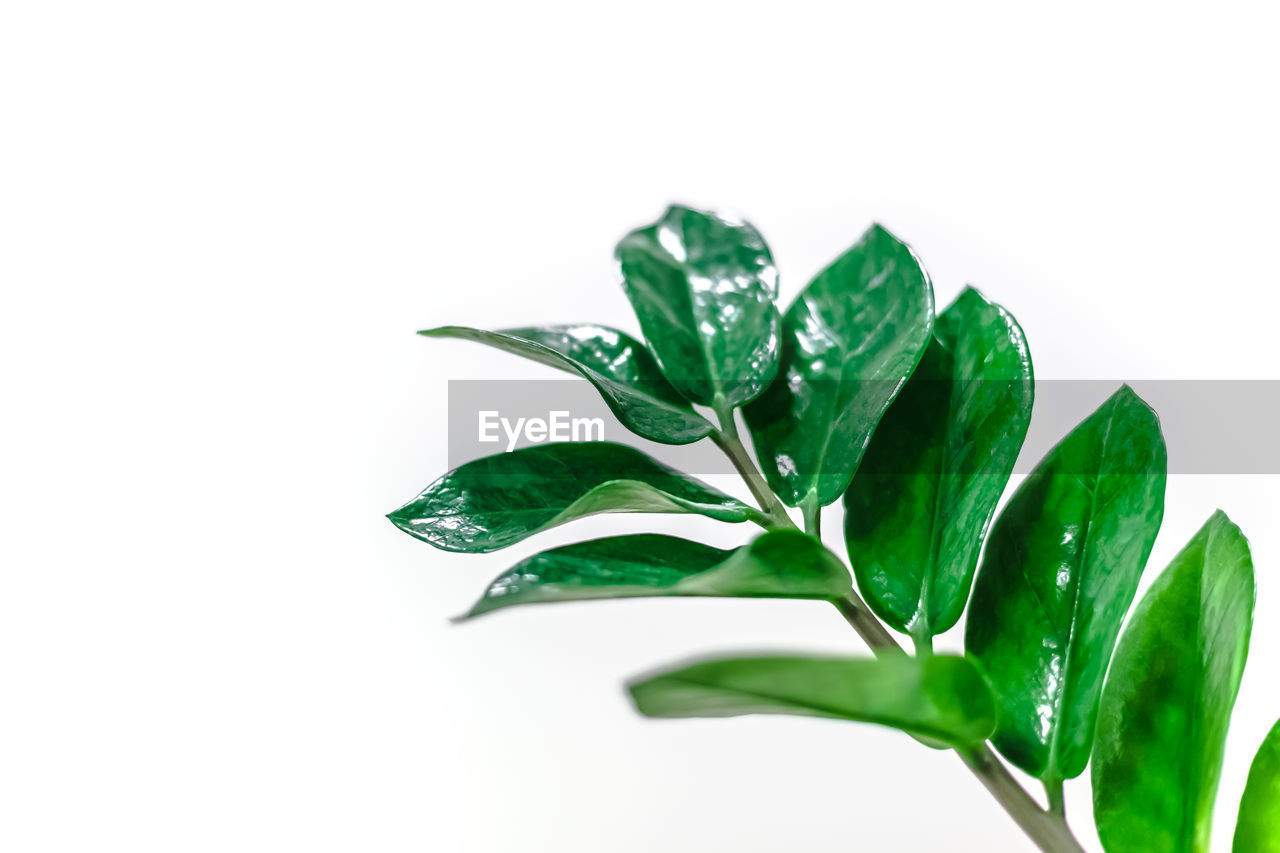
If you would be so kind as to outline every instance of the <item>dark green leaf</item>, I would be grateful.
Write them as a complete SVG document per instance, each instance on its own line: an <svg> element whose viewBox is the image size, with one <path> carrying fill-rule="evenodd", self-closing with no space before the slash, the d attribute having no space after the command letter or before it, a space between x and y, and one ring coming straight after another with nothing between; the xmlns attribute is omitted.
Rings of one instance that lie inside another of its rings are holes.
<svg viewBox="0 0 1280 853"><path fill-rule="evenodd" d="M1257 753L1250 769L1246 788L1241 800L1232 853L1274 853L1280 846L1280 721L1270 731Z"/></svg>
<svg viewBox="0 0 1280 853"><path fill-rule="evenodd" d="M1013 316L969 288L936 321L933 339L917 368L880 423L845 496L847 548L863 594L873 609L892 627L923 639L948 630L958 621L968 597L982 539L1011 472L1029 424L1033 395L1032 366L1025 339Z"/></svg>
<svg viewBox="0 0 1280 853"><path fill-rule="evenodd" d="M445 326L419 332L423 336L456 338L478 342L580 375L598 389L608 406L624 425L642 437L666 444L687 444L711 433L712 424L694 412L689 404L664 377L648 350L624 332L601 325L561 325L537 328L523 328L492 332L467 327Z"/></svg>
<svg viewBox="0 0 1280 853"><path fill-rule="evenodd" d="M1108 853L1206 853L1228 726L1246 660L1254 600L1254 576L1248 542L1238 528L1220 511L1213 515L1145 594L1116 650L1099 713L1093 768L1094 811L1100 839ZM1272 836L1261 850L1276 851L1280 836Z"/></svg>
<svg viewBox="0 0 1280 853"><path fill-rule="evenodd" d="M791 507L806 501L822 506L836 501L845 490L879 419L915 367L929 341L933 317L933 296L928 276L911 250L882 227L872 226L858 243L812 280L783 318L781 362L777 379L758 400L744 410L764 472L773 490Z"/></svg>
<svg viewBox="0 0 1280 853"><path fill-rule="evenodd" d="M977 578L966 627L966 649L984 666L1000 705L1000 723L993 742L1013 763L1050 784L1081 774L1089 758L1103 677L1124 616L1129 607L1161 521L1167 462L1163 438L1154 412L1126 385L1059 443L1024 481L993 526Z"/></svg>
<svg viewBox="0 0 1280 853"><path fill-rule="evenodd" d="M981 673L964 658L943 655L921 658L897 655L876 659L793 657L734 658L708 661L645 677L628 686L639 712L651 717L721 717L751 714L779 714L823 717L883 724L923 737L961 746L983 742L995 726L995 710L992 695Z"/></svg>
<svg viewBox="0 0 1280 853"><path fill-rule="evenodd" d="M657 534L626 535L582 542L543 552L518 563L493 581L467 616L472 617L511 605L592 599L661 596L701 596L824 599L844 598L852 589L849 571L815 539L798 531L767 531L748 545L732 550L722 550L681 538Z"/></svg>
<svg viewBox="0 0 1280 853"><path fill-rule="evenodd" d="M503 548L539 532L574 519L605 512L697 513L732 523L760 518L758 511L700 481L688 477L633 448L607 442L576 442L545 444L490 456L465 464L441 477L411 502L388 516L398 528L439 548L450 551L485 552Z"/></svg>
<svg viewBox="0 0 1280 853"><path fill-rule="evenodd" d="M766 243L752 225L713 214L672 205L658 222L627 235L616 248L625 287L646 339L669 381L689 400L711 406L719 398L729 406L738 406L758 396L773 378L777 369L780 317L774 304L778 276Z"/></svg>

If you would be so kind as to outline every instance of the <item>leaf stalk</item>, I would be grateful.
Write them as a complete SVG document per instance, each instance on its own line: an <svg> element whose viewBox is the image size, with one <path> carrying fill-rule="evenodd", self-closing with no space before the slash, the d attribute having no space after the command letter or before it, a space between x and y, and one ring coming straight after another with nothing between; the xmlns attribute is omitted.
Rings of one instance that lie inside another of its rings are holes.
<svg viewBox="0 0 1280 853"><path fill-rule="evenodd" d="M1062 779L1056 778L1046 778L1044 782L1048 801L1048 811L1065 821L1065 804L1064 783Z"/></svg>
<svg viewBox="0 0 1280 853"><path fill-rule="evenodd" d="M711 438L727 456L748 487L768 520L764 526L772 528L798 529L781 502L770 488L741 441L737 428L733 410L718 394L712 406L719 422L719 428L711 433Z"/></svg>
<svg viewBox="0 0 1280 853"><path fill-rule="evenodd" d="M988 745L984 745L967 751L959 751L960 757L1028 837L1045 853L1084 853L1084 849L1072 833L1062 816L1042 809L1039 805L1018 783Z"/></svg>
<svg viewBox="0 0 1280 853"><path fill-rule="evenodd" d="M801 503L805 532L817 539L821 538L820 526L821 518L821 507L818 502L818 496L816 492L811 491Z"/></svg>

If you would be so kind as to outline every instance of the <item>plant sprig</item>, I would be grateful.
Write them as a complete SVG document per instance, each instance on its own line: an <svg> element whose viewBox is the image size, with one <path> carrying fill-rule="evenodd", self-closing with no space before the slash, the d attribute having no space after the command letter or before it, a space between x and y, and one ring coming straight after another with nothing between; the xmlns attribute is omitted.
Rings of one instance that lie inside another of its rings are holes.
<svg viewBox="0 0 1280 853"><path fill-rule="evenodd" d="M765 713L831 717L896 727L929 746L953 750L1041 851L1083 851L1067 822L1063 784L1092 767L1095 820L1106 853L1206 853L1226 734L1247 653L1255 595L1249 542L1225 514L1218 511L1156 580L1121 633L1163 516L1167 455L1157 415L1125 385L1053 448L995 515L1027 431L1034 397L1033 366L1025 337L1012 314L971 288L936 315L931 281L912 249L878 225L813 279L784 314L775 307L777 273L769 248L753 225L725 216L673 205L658 221L626 236L616 249L625 288L639 319L644 342L611 327L590 325L486 331L444 326L421 334L474 340L577 374L592 384L628 430L656 443L685 444L708 438L726 454L756 500L755 508L626 446L599 441L552 444L486 457L449 472L389 518L405 532L447 551L494 551L576 518L607 512L697 513L728 523L752 521L766 531L728 552L671 535L609 536L534 554L494 580L466 618L517 605L638 596L710 596L818 599L832 603L875 654L869 658L731 657L677 665L629 682L637 710L651 717L713 717ZM1253 763L1235 835L1235 853L1280 850L1280 723ZM821 543L821 510L842 499L848 567ZM932 638L965 619L965 655L934 653ZM1042 782L1043 805L1017 781L1005 761ZM757 455L753 459L737 426L740 410ZM893 632L911 639L909 654Z"/></svg>

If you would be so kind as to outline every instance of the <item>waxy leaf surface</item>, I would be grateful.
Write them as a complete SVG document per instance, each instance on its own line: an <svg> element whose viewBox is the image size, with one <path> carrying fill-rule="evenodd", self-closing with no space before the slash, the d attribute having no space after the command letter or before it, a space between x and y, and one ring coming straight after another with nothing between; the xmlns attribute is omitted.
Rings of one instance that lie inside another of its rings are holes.
<svg viewBox="0 0 1280 853"><path fill-rule="evenodd" d="M581 542L544 552L525 559L494 580L467 616L471 617L512 605L612 598L667 596L699 596L833 599L846 596L852 588L849 571L815 539L797 531L772 531L737 549L723 550L677 537L657 534L624 535Z"/></svg>
<svg viewBox="0 0 1280 853"><path fill-rule="evenodd" d="M778 362L780 317L776 306L777 272L766 243L752 225L710 213L672 205L658 222L630 233L615 249L627 294L639 320L644 337L671 383L689 400L711 406L718 398L730 406L738 406L758 396L774 377Z"/></svg>
<svg viewBox="0 0 1280 853"><path fill-rule="evenodd" d="M1021 485L994 523L981 563L966 624L966 649L985 668L1000 705L1000 724L992 741L1011 762L1050 784L1080 775L1089 758L1104 672L1161 522L1167 463L1163 438L1154 412L1126 385L1059 443Z"/></svg>
<svg viewBox="0 0 1280 853"><path fill-rule="evenodd" d="M470 340L491 346L583 377L597 389L611 410L627 428L646 439L669 444L687 444L706 436L713 428L712 424L692 410L691 406L667 380L645 346L620 330L598 325L559 325L536 328L522 328L493 332L466 327L446 326L418 332L423 336Z"/></svg>
<svg viewBox="0 0 1280 853"><path fill-rule="evenodd" d="M969 288L936 320L933 339L916 370L881 421L845 496L847 549L866 602L892 627L924 640L956 625L967 600L982 540L1016 459L1030 420L1033 395L1032 366L1025 338L1012 315Z"/></svg>
<svg viewBox="0 0 1280 853"><path fill-rule="evenodd" d="M1254 600L1254 576L1248 542L1238 528L1219 510L1207 522L1145 594L1119 643L1102 699L1092 770L1095 818L1100 838L1108 853L1206 853L1228 726L1246 660ZM1280 846L1280 837L1272 836L1265 850L1274 851Z"/></svg>
<svg viewBox="0 0 1280 853"><path fill-rule="evenodd" d="M960 746L981 743L995 726L995 707L989 687L975 666L963 658L943 655L921 658L895 655L882 658L761 657L712 660L645 677L628 686L638 710L649 717L722 717L752 714L781 714L832 718L889 725L920 737Z"/></svg>
<svg viewBox="0 0 1280 853"><path fill-rule="evenodd" d="M387 516L398 528L445 551L492 552L572 519L605 512L697 513L728 522L756 520L760 514L738 500L669 467L631 447L607 442L573 442L540 445L486 457L461 465L432 484L414 500Z"/></svg>
<svg viewBox="0 0 1280 853"><path fill-rule="evenodd" d="M782 353L777 380L744 411L761 465L771 487L791 507L806 501L822 506L832 503L845 491L879 420L915 367L929 342L933 318L933 296L930 282L918 259L906 245L879 226L872 226L855 245L810 282L783 318Z"/></svg>
<svg viewBox="0 0 1280 853"><path fill-rule="evenodd" d="M1249 772L1247 784L1241 800L1233 845L1233 853L1272 853L1280 848L1280 721L1270 731L1256 755Z"/></svg>

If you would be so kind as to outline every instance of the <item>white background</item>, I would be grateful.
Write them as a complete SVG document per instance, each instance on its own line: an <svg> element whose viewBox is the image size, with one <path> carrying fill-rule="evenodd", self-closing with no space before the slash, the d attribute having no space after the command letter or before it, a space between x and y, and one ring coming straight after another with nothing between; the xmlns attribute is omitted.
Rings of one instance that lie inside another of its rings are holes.
<svg viewBox="0 0 1280 853"><path fill-rule="evenodd" d="M416 339L413 330L450 321L491 327L587 319L635 328L610 263L615 239L675 200L742 211L766 233L782 271L784 300L876 218L910 241L933 271L940 305L973 282L1020 317L1042 378L1277 378L1277 19L1263 5L1139 6L795 3L6 3L0 15L0 339L5 397L0 612L0 848L16 851L735 851L1030 850L1030 846L956 761L888 730L785 718L655 723L634 716L620 690L621 679L676 657L725 649L855 650L858 643L835 612L817 603L710 601L601 603L516 611L451 628L488 579L529 550L612 531L668 530L728 546L744 531L687 518L596 518L495 556L444 555L397 532L381 517L443 472L447 379L548 377L547 370L463 343ZM1280 481L1273 478L1175 477L1151 566L1161 568L1217 505L1252 537L1259 580L1258 627L1228 748L1215 845L1225 851L1249 758L1280 710ZM1092 849L1087 782L1068 793L1073 822Z"/></svg>

